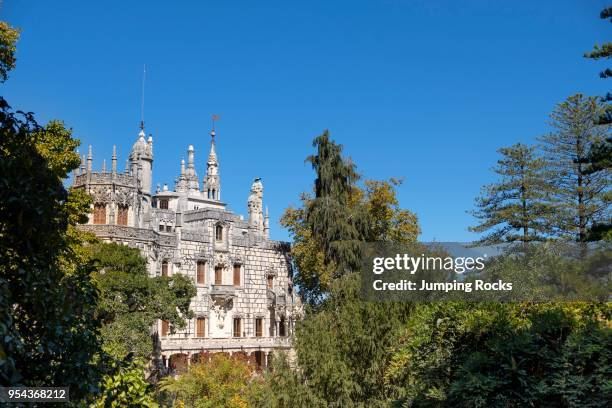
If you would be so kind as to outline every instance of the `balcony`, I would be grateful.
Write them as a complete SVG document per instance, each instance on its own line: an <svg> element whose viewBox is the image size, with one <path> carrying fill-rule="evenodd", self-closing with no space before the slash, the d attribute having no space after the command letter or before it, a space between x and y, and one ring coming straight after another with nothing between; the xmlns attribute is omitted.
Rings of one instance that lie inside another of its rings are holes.
<svg viewBox="0 0 612 408"><path fill-rule="evenodd" d="M211 285L210 291L210 295L213 299L217 298L227 300L232 299L236 297L236 287L232 285Z"/></svg>

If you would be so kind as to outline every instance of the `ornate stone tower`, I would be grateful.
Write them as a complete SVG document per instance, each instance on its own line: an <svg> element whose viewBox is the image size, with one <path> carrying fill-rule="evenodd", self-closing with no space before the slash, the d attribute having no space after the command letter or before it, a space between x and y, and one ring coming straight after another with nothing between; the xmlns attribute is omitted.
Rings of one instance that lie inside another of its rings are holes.
<svg viewBox="0 0 612 408"><path fill-rule="evenodd" d="M219 167L215 150L215 133L214 128L211 133L211 147L207 163L207 171L206 176L204 182L204 190L208 199L219 201L221 200L220 194L221 188L220 184Z"/></svg>

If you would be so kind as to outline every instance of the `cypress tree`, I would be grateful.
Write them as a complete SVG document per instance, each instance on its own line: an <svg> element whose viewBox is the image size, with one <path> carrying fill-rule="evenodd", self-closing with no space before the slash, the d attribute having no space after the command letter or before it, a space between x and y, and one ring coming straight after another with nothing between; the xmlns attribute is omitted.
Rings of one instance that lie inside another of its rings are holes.
<svg viewBox="0 0 612 408"><path fill-rule="evenodd" d="M359 206L349 210L349 204L355 184L359 177L353 163L342 157L342 146L330 140L328 130L314 139L313 145L317 150L317 155L309 156L306 160L311 163L316 175L314 187L314 198L310 201L306 211L306 219L311 229L313 239L321 243L324 255L324 263L335 265L335 278L359 268L360 256L359 258L360 244L367 229L367 217L361 216Z"/></svg>

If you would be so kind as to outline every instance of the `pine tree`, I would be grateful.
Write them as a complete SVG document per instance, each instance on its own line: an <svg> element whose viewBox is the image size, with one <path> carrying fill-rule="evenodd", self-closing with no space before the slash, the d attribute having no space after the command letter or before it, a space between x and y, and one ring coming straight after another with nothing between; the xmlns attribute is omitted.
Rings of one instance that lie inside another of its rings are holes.
<svg viewBox="0 0 612 408"><path fill-rule="evenodd" d="M612 55L612 42L607 42L600 45L595 45L592 51L585 53L583 57L597 60L602 58L609 59ZM598 124L608 124L612 123L612 106L606 103L605 109L598 119ZM612 7L608 7L601 11L600 16L601 19L607 19L612 23ZM605 79L606 78L612 77L612 69L607 68L599 73L600 77ZM608 93L602 98L602 102L608 102L612 101L612 93Z"/></svg>
<svg viewBox="0 0 612 408"><path fill-rule="evenodd" d="M597 120L606 108L594 97L585 97L580 94L575 94L557 106L551 115L551 125L555 131L540 138L546 161L546 172L551 193L551 203L555 209L555 216L550 221L550 226L559 237L573 237L583 243L587 238L588 228L596 223L609 219L609 201L605 199L610 187L610 169L592 172L589 163L589 155L595 145L603 142L609 133L608 125L597 125Z"/></svg>
<svg viewBox="0 0 612 408"><path fill-rule="evenodd" d="M518 143L510 147L505 147L497 150L502 156L493 171L502 178L499 182L485 186L476 201L477 210L470 213L481 221L478 226L470 227L470 231L480 233L493 230L478 241L482 244L517 241L528 242L543 239L547 234L545 218L550 214L550 207L544 203L545 193L545 184L543 176L544 161L536 156L533 147Z"/></svg>

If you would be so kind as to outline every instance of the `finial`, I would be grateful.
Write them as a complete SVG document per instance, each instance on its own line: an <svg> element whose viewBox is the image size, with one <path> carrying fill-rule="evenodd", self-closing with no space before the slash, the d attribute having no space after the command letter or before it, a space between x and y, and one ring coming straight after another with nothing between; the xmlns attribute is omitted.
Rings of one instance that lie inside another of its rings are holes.
<svg viewBox="0 0 612 408"><path fill-rule="evenodd" d="M116 145L113 145L112 162L112 172L115 173L117 172L117 160L116 149Z"/></svg>
<svg viewBox="0 0 612 408"><path fill-rule="evenodd" d="M215 131L215 122L220 119L220 116L215 114L213 114L211 118L212 120L212 128L210 133L212 140L213 144L214 142L214 138L216 134Z"/></svg>

